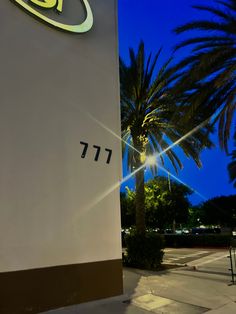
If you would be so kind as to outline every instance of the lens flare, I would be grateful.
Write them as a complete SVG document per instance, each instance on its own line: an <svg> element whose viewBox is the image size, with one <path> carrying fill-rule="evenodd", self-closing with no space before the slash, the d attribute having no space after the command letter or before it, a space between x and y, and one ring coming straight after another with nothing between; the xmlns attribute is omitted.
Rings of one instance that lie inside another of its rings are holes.
<svg viewBox="0 0 236 314"><path fill-rule="evenodd" d="M209 123L209 119L206 120L194 128L169 146L164 150L162 152L151 155L147 157L145 163L138 168L131 172L120 181L117 182L108 189L98 196L90 203L84 208L84 212L91 209L105 198L111 193L117 189L119 189L121 185L128 181L130 179L138 172L142 169L144 169L148 166L154 165L158 163L158 156L159 157L164 154L169 150L173 148L180 143L190 136ZM112 130L105 125L105 124L98 120L92 115L88 112L82 112L91 118L95 122L111 134L116 138L122 142L123 142L132 149L137 152L141 155L141 152L139 151L129 143L123 139ZM175 180L187 187L197 195L204 200L208 199L207 198L189 185L162 167L158 164L158 168L167 173L171 177ZM215 116L219 113L217 113L213 116Z"/></svg>
<svg viewBox="0 0 236 314"><path fill-rule="evenodd" d="M151 166L155 165L157 162L157 160L155 156L153 155L149 156L148 157L147 155L145 164Z"/></svg>

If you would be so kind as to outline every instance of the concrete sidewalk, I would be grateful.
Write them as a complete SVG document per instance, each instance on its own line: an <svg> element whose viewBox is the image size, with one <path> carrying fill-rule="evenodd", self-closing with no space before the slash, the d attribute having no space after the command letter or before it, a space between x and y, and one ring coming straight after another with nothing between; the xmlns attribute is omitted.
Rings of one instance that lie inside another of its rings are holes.
<svg viewBox="0 0 236 314"><path fill-rule="evenodd" d="M123 273L124 279L124 295L117 297L78 305L46 312L43 314L125 314L148 314L152 313L165 314L198 314L202 313L217 314L231 314L236 313L236 286L229 286L230 278L229 274L220 274L203 272L194 270L190 267L183 267L161 272L152 272L125 268Z"/></svg>

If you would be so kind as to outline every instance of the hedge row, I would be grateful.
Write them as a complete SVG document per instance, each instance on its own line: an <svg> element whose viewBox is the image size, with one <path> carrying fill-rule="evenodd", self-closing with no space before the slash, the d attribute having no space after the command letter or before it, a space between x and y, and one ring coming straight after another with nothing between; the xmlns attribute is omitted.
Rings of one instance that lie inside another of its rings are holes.
<svg viewBox="0 0 236 314"><path fill-rule="evenodd" d="M207 234L193 235L175 235L169 234L171 235L164 235L165 241L165 246L168 247L221 247L229 247L231 242L231 236L229 235L213 234L205 235Z"/></svg>
<svg viewBox="0 0 236 314"><path fill-rule="evenodd" d="M232 245L236 247L236 240L232 241L232 237L229 235L219 235L221 234L208 235L204 234L200 235L161 235L153 232L142 235L133 232L127 235L123 238L126 249L126 251L123 255L123 259L124 265L144 269L153 269L151 270L159 269L161 265L163 259L164 251L163 252L164 247L174 247L178 248L183 247L228 247Z"/></svg>
<svg viewBox="0 0 236 314"><path fill-rule="evenodd" d="M160 268L163 259L164 251L163 252L164 246L164 238L162 235L155 233L146 233L145 235L141 235L134 232L130 234L125 236L126 252L123 256L123 262L125 266L133 267L143 269L156 270Z"/></svg>

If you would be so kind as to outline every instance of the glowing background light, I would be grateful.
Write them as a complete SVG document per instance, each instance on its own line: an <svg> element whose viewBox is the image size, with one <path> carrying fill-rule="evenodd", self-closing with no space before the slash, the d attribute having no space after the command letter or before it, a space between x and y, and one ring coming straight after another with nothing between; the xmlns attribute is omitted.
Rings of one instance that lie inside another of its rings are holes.
<svg viewBox="0 0 236 314"><path fill-rule="evenodd" d="M145 164L151 166L156 164L157 162L156 157L152 155L153 156L148 156L147 155Z"/></svg>

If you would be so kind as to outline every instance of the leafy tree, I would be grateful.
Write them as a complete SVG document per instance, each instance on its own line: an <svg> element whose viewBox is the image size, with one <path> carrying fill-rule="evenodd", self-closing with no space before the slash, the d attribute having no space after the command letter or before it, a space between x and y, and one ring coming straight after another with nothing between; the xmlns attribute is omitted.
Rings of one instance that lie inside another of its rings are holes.
<svg viewBox="0 0 236 314"><path fill-rule="evenodd" d="M236 88L236 82L235 78L236 72L236 0L215 0L216 6L200 5L193 6L195 9L212 13L212 19L192 21L175 29L177 34L194 31L200 31L200 35L196 37L196 32L190 37L177 45L176 49L188 46L192 48L192 54L184 59L179 65L180 68L186 68L183 72L182 85L186 87L186 83L191 92L190 100L194 108L198 108L202 112L207 112L209 117L215 114L213 124L219 120L218 132L221 147L228 153L228 148L227 144L230 137L230 127L232 123L233 115L236 108L235 98Z"/></svg>
<svg viewBox="0 0 236 314"><path fill-rule="evenodd" d="M193 206L189 208L189 215L188 224L188 228L191 228L196 227L202 224L200 216L201 217L202 217L202 213L200 209L200 206L198 205L194 206Z"/></svg>
<svg viewBox="0 0 236 314"><path fill-rule="evenodd" d="M145 206L146 226L152 228L159 228L163 230L175 220L178 223L186 223L189 215L188 211L190 204L188 198L188 196L192 193L190 189L183 185L175 182L165 177L157 177L145 183ZM129 227L135 224L135 201L136 193L127 188L127 193L121 193L121 197L122 227Z"/></svg>
<svg viewBox="0 0 236 314"><path fill-rule="evenodd" d="M181 103L181 95L176 93L174 89L178 76L174 69L170 67L170 59L164 65L157 69L157 62L160 54L160 50L153 58L151 54L146 58L145 54L144 43L141 42L136 54L132 48L129 52L130 60L129 66L120 58L121 107L122 136L125 144L123 151L128 153L128 166L131 171L135 170L136 192L135 206L136 210L136 227L138 233L145 233L145 217L144 206L145 202L144 189L144 169L146 157L155 153L159 153L159 162L163 164L165 160L163 157L164 152L169 159L176 171L182 168L182 163L173 148L169 144L177 142L178 146L181 147L186 156L191 157L200 168L201 164L199 154L204 147L212 147L212 143L207 139L208 129L204 126L197 129L192 133L180 140L185 135L200 123L197 115L189 121L183 119L186 109ZM153 171L158 170L154 166Z"/></svg>
<svg viewBox="0 0 236 314"><path fill-rule="evenodd" d="M208 225L212 224L232 227L236 227L236 195L233 195L229 196L222 196L213 198L205 202L201 205L199 209L200 219L203 224L208 224Z"/></svg>
<svg viewBox="0 0 236 314"><path fill-rule="evenodd" d="M147 219L147 224L151 227L157 227L163 230L168 226L172 225L173 221L180 224L187 222L189 215L189 211L190 203L187 197L193 193L188 187L173 181L165 177L157 177L147 182L145 186L146 203Z"/></svg>

